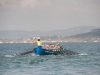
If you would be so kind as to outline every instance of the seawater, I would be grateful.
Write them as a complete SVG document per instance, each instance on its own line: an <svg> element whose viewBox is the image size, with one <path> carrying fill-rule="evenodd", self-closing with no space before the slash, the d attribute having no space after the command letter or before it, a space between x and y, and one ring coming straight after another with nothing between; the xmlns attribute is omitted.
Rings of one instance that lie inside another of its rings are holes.
<svg viewBox="0 0 100 75"><path fill-rule="evenodd" d="M33 53L25 55L19 56L14 56L14 54L19 53L25 52L31 50L36 46L34 45L29 43L21 44L14 43L8 44L0 44L0 75L100 75L100 42L86 42L82 43L78 42L74 43L70 42L72 43L60 43L63 47L72 51L80 53L77 55L48 55L42 56L36 55Z"/></svg>

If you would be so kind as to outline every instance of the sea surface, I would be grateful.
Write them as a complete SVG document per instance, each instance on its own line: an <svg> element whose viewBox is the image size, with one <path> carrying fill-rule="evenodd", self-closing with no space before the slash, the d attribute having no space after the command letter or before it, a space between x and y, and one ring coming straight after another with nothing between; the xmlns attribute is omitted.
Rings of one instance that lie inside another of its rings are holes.
<svg viewBox="0 0 100 75"><path fill-rule="evenodd" d="M0 75L100 75L100 42L82 42L84 43L77 42L72 43L74 42L69 43L69 42L67 43L60 43L63 47L72 51L80 53L76 55L48 55L42 56L36 55L33 53L25 55L19 56L15 56L16 52L17 54L22 53L31 50L35 47L37 46L29 43L14 43L0 44Z"/></svg>

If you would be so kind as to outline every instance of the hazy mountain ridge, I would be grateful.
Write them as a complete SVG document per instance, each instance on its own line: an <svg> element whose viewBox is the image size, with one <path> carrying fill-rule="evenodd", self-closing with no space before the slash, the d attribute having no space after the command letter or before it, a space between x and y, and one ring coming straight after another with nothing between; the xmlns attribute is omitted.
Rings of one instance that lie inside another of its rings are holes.
<svg viewBox="0 0 100 75"><path fill-rule="evenodd" d="M74 35L70 36L70 38L100 38L100 29L94 29L90 32L85 33Z"/></svg>
<svg viewBox="0 0 100 75"><path fill-rule="evenodd" d="M99 27L87 26L78 26L80 27L76 27L65 29L59 30L45 31L30 31L16 30L4 30L0 31L0 39L15 39L26 38L30 38L34 36L55 36L53 35L62 36L70 36L80 34L89 32L94 29L98 28Z"/></svg>

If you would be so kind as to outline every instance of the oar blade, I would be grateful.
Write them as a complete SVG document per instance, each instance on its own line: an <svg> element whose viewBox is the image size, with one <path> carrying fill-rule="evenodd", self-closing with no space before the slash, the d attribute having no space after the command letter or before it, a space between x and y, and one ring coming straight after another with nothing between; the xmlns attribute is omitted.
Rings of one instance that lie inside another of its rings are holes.
<svg viewBox="0 0 100 75"><path fill-rule="evenodd" d="M33 50L31 50L29 51L18 54L15 55L17 56L24 55L28 54L33 53Z"/></svg>

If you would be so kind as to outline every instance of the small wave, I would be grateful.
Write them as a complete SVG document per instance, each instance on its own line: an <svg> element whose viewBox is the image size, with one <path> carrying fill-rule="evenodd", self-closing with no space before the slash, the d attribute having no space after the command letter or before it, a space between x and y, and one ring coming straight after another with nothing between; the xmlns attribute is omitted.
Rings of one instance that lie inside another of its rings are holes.
<svg viewBox="0 0 100 75"><path fill-rule="evenodd" d="M15 55L5 55L5 57L15 57Z"/></svg>
<svg viewBox="0 0 100 75"><path fill-rule="evenodd" d="M32 53L31 56L36 56L36 54Z"/></svg>
<svg viewBox="0 0 100 75"><path fill-rule="evenodd" d="M89 55L86 53L80 53L82 54L78 54L81 55Z"/></svg>
<svg viewBox="0 0 100 75"><path fill-rule="evenodd" d="M31 56L41 56L39 55L32 53Z"/></svg>

